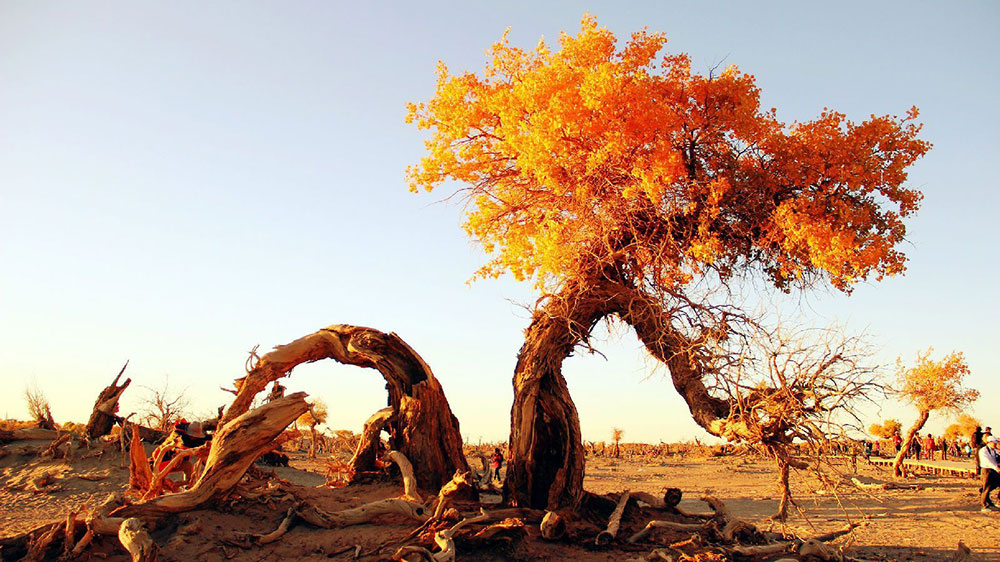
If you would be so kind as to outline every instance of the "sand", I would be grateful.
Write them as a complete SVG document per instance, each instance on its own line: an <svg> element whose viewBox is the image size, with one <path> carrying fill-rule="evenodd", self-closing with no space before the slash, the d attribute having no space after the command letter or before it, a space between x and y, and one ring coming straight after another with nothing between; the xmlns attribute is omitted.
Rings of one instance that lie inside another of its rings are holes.
<svg viewBox="0 0 1000 562"><path fill-rule="evenodd" d="M796 510L786 527L765 522L778 506L773 465L765 460L740 457L671 458L588 459L585 489L598 494L619 493L623 490L657 492L666 487L679 487L685 495L680 507L690 511L708 511L698 497L705 492L723 499L734 513L761 526L808 535L839 528L849 521L863 524L848 541L850 555L873 560L950 561L960 539L974 551L974 560L1000 560L1000 513L980 514L974 480L951 477L917 476L905 481L922 487L918 490L887 490L872 494L844 485L835 496L813 476L796 474L792 484L801 513ZM168 528L153 534L164 552L164 560L196 560L200 562L286 559L309 560L352 559L359 546L363 559L376 560L380 557L363 557L383 544L405 536L415 525L402 519L327 531L298 524L277 543L247 549L232 545L238 532L265 533L274 530L296 498L288 497L265 502L238 500L224 503L217 511L197 511L182 515ZM40 460L36 453L44 443L22 442L2 447L8 454L0 458L0 537L9 537L63 517L70 510L99 503L109 492L121 490L127 482L128 473L114 444L109 444L98 457L98 450L75 450L75 460ZM291 467L274 469L277 476L297 486L295 494L329 510L346 509L372 500L399 496L400 485L378 484L332 489L323 487L322 464L294 454ZM599 551L533 540L538 530L530 528L527 539L504 551L460 553L459 560L575 560L582 562L638 559L642 552ZM105 541L84 555L113 561L129 559L113 541ZM860 462L857 476L867 482L894 482L886 470ZM32 482L47 474L52 484L37 491ZM844 479L854 475L846 464ZM392 551L379 553L385 559Z"/></svg>

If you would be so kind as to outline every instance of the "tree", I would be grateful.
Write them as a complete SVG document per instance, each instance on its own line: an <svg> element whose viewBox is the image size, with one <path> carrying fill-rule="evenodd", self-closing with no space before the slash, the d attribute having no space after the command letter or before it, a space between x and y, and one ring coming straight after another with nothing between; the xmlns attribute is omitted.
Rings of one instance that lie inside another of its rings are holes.
<svg viewBox="0 0 1000 562"><path fill-rule="evenodd" d="M790 469L807 469L811 466L794 456L799 448L808 448L817 453L816 471L820 470L824 458L819 453L834 440L847 439L848 432L862 427L857 408L862 401L870 401L877 395L884 396L881 369L871 361L874 353L864 336L850 336L837 327L821 328L780 326L767 330L760 330L747 340L740 351L735 376L724 381L720 392L731 405L729 424L741 429L732 433L734 440L744 442L774 459L778 469L778 490L782 497L773 519L785 521L790 506L794 505L790 484Z"/></svg>
<svg viewBox="0 0 1000 562"><path fill-rule="evenodd" d="M624 430L616 427L612 431L612 437L615 444L614 453L614 458L619 458L620 454L619 448L619 444L624 434Z"/></svg>
<svg viewBox="0 0 1000 562"><path fill-rule="evenodd" d="M735 436L741 428L727 424L730 404L713 392L726 360L711 351L737 334L747 317L729 302L727 288L743 280L762 279L785 291L826 283L846 293L858 281L904 272L905 256L896 248L905 236L904 219L917 209L922 194L904 186L908 167L931 146L918 138L915 107L902 118L882 116L855 123L835 111L824 111L816 120L785 125L773 110L762 110L754 78L733 66L704 76L692 72L686 54L661 54L666 40L662 34L639 31L619 50L614 35L586 15L577 36L562 34L556 51L542 41L530 52L510 45L505 37L495 45L483 72L453 74L440 62L435 96L427 102L409 105L408 121L430 131L425 158L407 170L410 190L431 190L451 179L460 183L469 208L464 227L490 257L475 276L492 278L508 272L519 280L531 280L540 293L515 366L509 465L504 490L508 502L543 508L577 507L581 498L584 460L578 415L561 372L562 361L587 340L598 321L616 318L632 327L651 355L667 365L675 387L687 403L695 421L715 435Z"/></svg>
<svg viewBox="0 0 1000 562"><path fill-rule="evenodd" d="M893 471L896 476L903 476L902 464L916 434L923 426L933 411L955 412L976 400L980 393L976 390L961 387L964 377L970 373L969 368L962 353L954 351L939 360L931 359L932 347L918 353L914 366L906 367L900 358L897 363L898 391L901 397L915 406L918 412L918 418L905 435L900 449L897 453L893 465Z"/></svg>
<svg viewBox="0 0 1000 562"><path fill-rule="evenodd" d="M894 419L887 419L881 424L872 424L869 429L869 433L883 439L891 439L897 436L901 436L902 427L899 421Z"/></svg>
<svg viewBox="0 0 1000 562"><path fill-rule="evenodd" d="M140 402L142 424L161 431L169 431L174 424L183 417L183 413L189 406L189 401L186 395L186 389L176 392L171 390L169 384L169 378L164 378L163 385L157 388L143 387L147 392Z"/></svg>
<svg viewBox="0 0 1000 562"><path fill-rule="evenodd" d="M340 363L378 370L386 382L388 411L383 418L377 413L368 420L370 424L379 418L389 436L389 446L405 455L412 462L418 486L435 492L459 470L468 471L468 464L462 451L462 443L458 420L452 413L442 387L425 360L395 333L384 333L371 328L346 325L332 325L274 349L260 357L252 352L246 376L235 381L236 396L218 424L223 427L247 412L257 395L273 382L290 374L298 364L332 358ZM368 448L362 452L362 443L350 464L355 473L375 470L381 424L374 432Z"/></svg>
<svg viewBox="0 0 1000 562"><path fill-rule="evenodd" d="M29 414L32 420L39 428L44 429L52 430L56 429L55 423L52 416L49 402L42 392L37 386L25 388L24 394Z"/></svg>
<svg viewBox="0 0 1000 562"><path fill-rule="evenodd" d="M947 440L953 440L960 437L968 439L977 428L982 426L981 421L967 414L960 414L956 423L950 424L946 429L944 435Z"/></svg>
<svg viewBox="0 0 1000 562"><path fill-rule="evenodd" d="M309 410L301 415L296 421L296 423L308 426L311 433L310 458L315 458L316 452L318 435L315 427L326 422L328 415L327 406L321 399L315 399L309 405Z"/></svg>

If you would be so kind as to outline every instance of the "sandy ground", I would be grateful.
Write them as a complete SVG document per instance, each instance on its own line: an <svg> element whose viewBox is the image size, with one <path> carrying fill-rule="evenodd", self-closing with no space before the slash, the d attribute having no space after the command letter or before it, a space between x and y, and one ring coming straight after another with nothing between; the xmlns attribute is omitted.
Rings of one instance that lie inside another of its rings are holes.
<svg viewBox="0 0 1000 562"><path fill-rule="evenodd" d="M976 492L977 484L970 479L922 476L905 481L920 486L920 490L887 490L874 495L841 485L838 498L813 476L794 475L793 486L801 512L795 512L786 527L771 527L805 536L842 527L846 521L863 524L848 541L850 555L871 559L915 562L951 560L959 539L974 550L973 560L1000 561L1000 513L980 514ZM171 528L153 534L168 554L163 559L213 561L289 559L304 560L352 559L358 546L363 554L404 535L415 526L405 520L324 531L298 525L278 543L245 551L225 544L226 538L237 532L265 533L275 528L294 499L271 503L229 502L216 511L200 511L181 515ZM766 518L777 509L773 465L763 460L724 457L692 459L673 458L653 460L589 458L585 488L598 494L619 493L623 490L657 492L666 487L679 487L685 495L680 507L702 513L708 509L698 498L706 492L723 499L734 513L767 529ZM41 443L22 443L2 448L8 453L0 459L0 537L12 536L57 519L84 504L97 505L110 491L121 490L128 480L119 452L110 446L99 457L97 451L80 450L74 461L43 461L34 457ZM399 494L398 486L382 484L335 489L324 488L320 464L296 455L291 467L274 470L282 478L303 487L296 493L331 511ZM524 545L504 551L461 554L458 560L575 560L582 562L636 559L642 552L604 552L530 540L537 531L532 529ZM893 482L886 470L860 463L857 476L867 482ZM113 561L128 558L109 541L86 555ZM42 492L32 489L31 480L49 472L54 485ZM182 535L178 528L195 529Z"/></svg>

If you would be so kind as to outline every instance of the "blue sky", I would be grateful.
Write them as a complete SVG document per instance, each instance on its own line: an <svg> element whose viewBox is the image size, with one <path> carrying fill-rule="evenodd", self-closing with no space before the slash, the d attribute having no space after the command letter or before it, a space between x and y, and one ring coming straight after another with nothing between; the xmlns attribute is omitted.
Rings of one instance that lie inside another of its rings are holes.
<svg viewBox="0 0 1000 562"><path fill-rule="evenodd" d="M528 315L520 304L534 301L530 288L507 279L466 284L483 257L460 229L461 206L440 202L445 193L410 195L402 171L422 154L422 133L403 122L405 102L425 100L432 94L437 60L456 70L483 68L486 50L509 25L511 42L527 47L575 29L586 11L622 38L644 26L668 34L670 51L688 52L702 72L723 61L756 75L765 107L775 106L784 121L808 120L828 106L859 120L871 114L901 114L916 104L933 150L912 169L911 183L925 192L923 208L910 223L906 276L859 287L851 297L823 291L784 303L817 325L839 322L874 336L884 364L932 345L940 353L963 350L973 371L968 383L984 393L974 412L997 427L1000 420L988 406L1000 392L996 320L1000 317L996 163L1000 158L999 3L988 1L951 4L924 2L758 3L630 2L384 3L128 2L74 3L0 1L0 374L9 392L0 397L0 416L26 417L22 388L36 384L50 399L56 419L84 421L96 396L128 358L134 383L121 404L124 411L136 408L144 385L186 388L196 413L206 414L228 399L220 389L242 374L248 349L282 344L328 324L351 323L396 332L424 356L441 381L468 439L505 440L508 430L513 366ZM704 437L663 374L652 373L634 336L625 332L600 344L605 356L573 357L564 367L587 441L608 439L613 426L623 427L626 440L658 441ZM323 399L330 406L332 427L356 429L385 402L379 374L331 363L299 368L285 385ZM907 423L915 416L890 402L884 411ZM932 418L930 430L943 428L945 418Z"/></svg>

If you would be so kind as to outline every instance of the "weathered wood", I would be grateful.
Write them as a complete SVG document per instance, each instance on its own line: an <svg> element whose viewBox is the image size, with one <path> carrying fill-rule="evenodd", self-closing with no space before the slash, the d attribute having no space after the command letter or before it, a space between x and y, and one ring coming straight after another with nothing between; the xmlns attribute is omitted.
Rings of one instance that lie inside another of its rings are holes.
<svg viewBox="0 0 1000 562"><path fill-rule="evenodd" d="M712 523L708 523L694 524L660 520L650 520L643 529L635 533L627 539L628 543L633 544L641 540L647 536L655 529L667 529L676 531L693 533L705 531L711 527Z"/></svg>
<svg viewBox="0 0 1000 562"><path fill-rule="evenodd" d="M565 535L567 526L565 521L562 516L555 512L549 511L544 516L540 524L540 529L542 537L547 540L557 540L561 538Z"/></svg>
<svg viewBox="0 0 1000 562"><path fill-rule="evenodd" d="M95 403L85 430L86 435L91 439L99 438L110 433L115 421L115 415L120 397L132 381L128 377L123 384L119 386L117 384L127 367L128 360L122 368L111 384L100 393Z"/></svg>
<svg viewBox="0 0 1000 562"><path fill-rule="evenodd" d="M256 458L294 420L308 409L304 393L300 392L275 400L246 413L227 423L215 433L204 469L194 486L183 492L167 495L148 501L127 506L114 514L123 517L153 517L197 509L227 494L233 489Z"/></svg>
<svg viewBox="0 0 1000 562"><path fill-rule="evenodd" d="M400 470L404 486L404 497L412 501L422 502L422 500L417 489L417 484L412 465L406 457L398 451L390 451L384 456L388 459L396 463Z"/></svg>
<svg viewBox="0 0 1000 562"><path fill-rule="evenodd" d="M23 440L46 440L50 441L58 438L60 433L56 430L45 429L34 427L27 427L11 430L6 430L0 431L0 444Z"/></svg>
<svg viewBox="0 0 1000 562"><path fill-rule="evenodd" d="M472 472L467 471L463 472L456 472L452 479L440 488L436 506L433 517L435 519L439 519L448 503L451 499L460 493L471 488L470 477Z"/></svg>
<svg viewBox="0 0 1000 562"><path fill-rule="evenodd" d="M616 537L625 508L630 496L630 492L626 489L622 494L616 507L609 519L609 522L606 529L598 534L595 538L595 545L602 546L610 544Z"/></svg>
<svg viewBox="0 0 1000 562"><path fill-rule="evenodd" d="M311 525L323 528L336 528L366 523L381 516L392 515L400 516L419 521L427 520L427 510L423 504L403 499L386 499L372 502L358 507L330 513L320 509L311 504L303 502L296 507L296 511L299 517Z"/></svg>
<svg viewBox="0 0 1000 562"><path fill-rule="evenodd" d="M379 410L370 416L364 425L361 436L353 456L348 463L351 468L351 479L356 475L376 470L375 462L379 455L379 448L381 444L380 434L387 427L394 414L394 409L390 406Z"/></svg>
<svg viewBox="0 0 1000 562"><path fill-rule="evenodd" d="M237 395L221 422L226 423L247 410L255 396L271 382L289 374L292 369L302 363L331 359L346 364L377 369L387 382L388 402L396 415L389 421L390 447L403 453L413 463L418 484L426 490L436 490L457 470L469 470L463 451L458 421L452 413L441 386L423 359L396 334L388 334L369 328L344 325L333 325L275 349L259 358L246 376L236 381Z"/></svg>
<svg viewBox="0 0 1000 562"><path fill-rule="evenodd" d="M146 530L141 520L137 518L129 518L122 522L118 535L120 542L126 549L130 553L132 562L155 562L158 558L158 548Z"/></svg>

